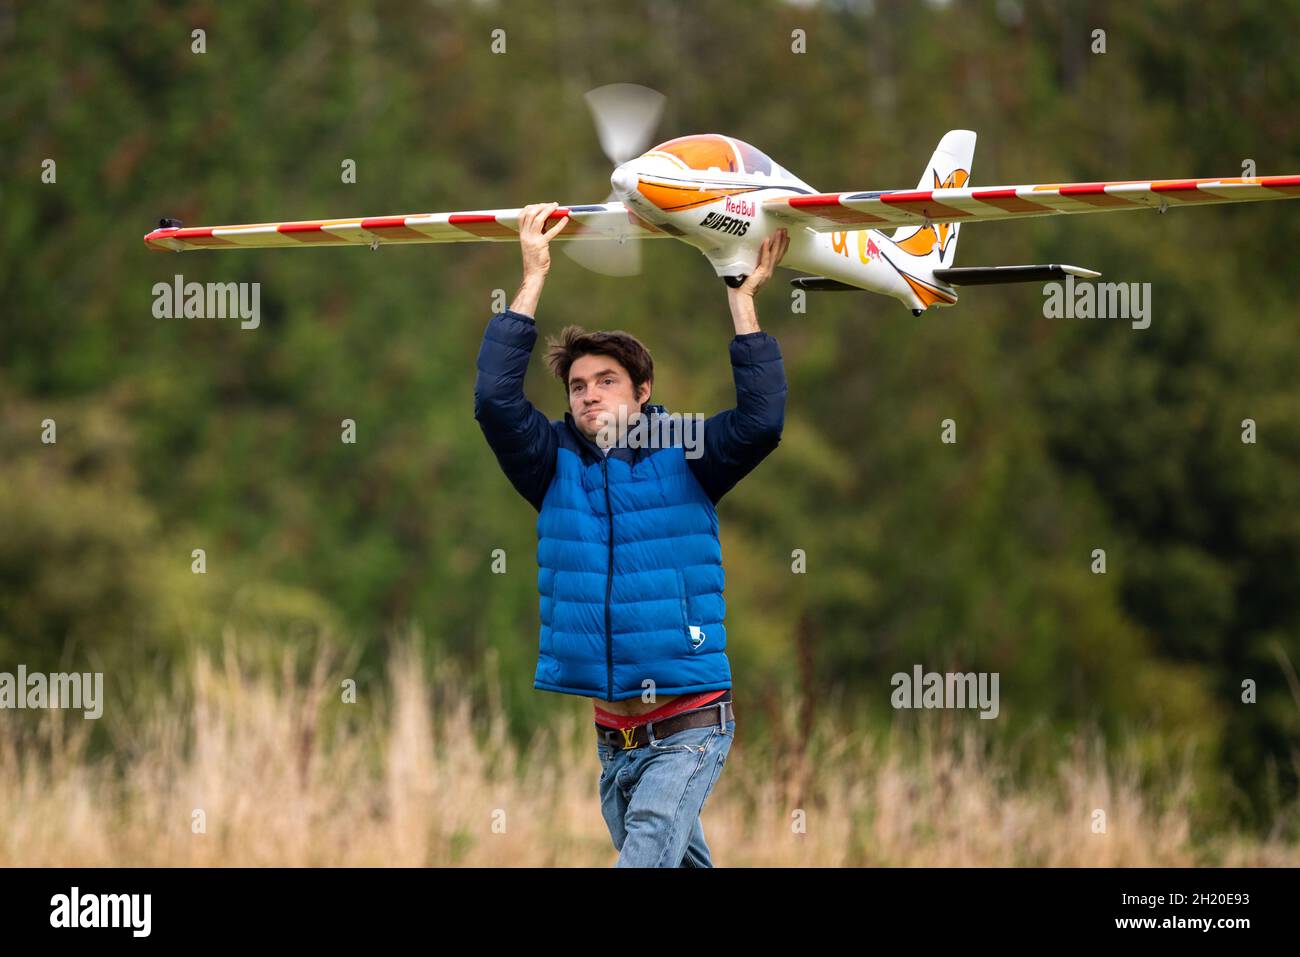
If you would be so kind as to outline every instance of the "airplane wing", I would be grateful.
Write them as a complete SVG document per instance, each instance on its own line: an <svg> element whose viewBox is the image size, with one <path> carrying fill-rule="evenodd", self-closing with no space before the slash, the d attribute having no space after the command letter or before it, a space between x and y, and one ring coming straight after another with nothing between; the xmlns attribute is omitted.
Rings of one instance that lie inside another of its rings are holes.
<svg viewBox="0 0 1300 957"><path fill-rule="evenodd" d="M340 245L380 245L398 243L517 242L521 208L505 209L202 227L184 227L173 220L166 220L143 238L149 248L166 251ZM555 208L549 215L548 222L567 216L572 220L554 239L565 240L640 239L669 238L673 235L638 217L619 202Z"/></svg>
<svg viewBox="0 0 1300 957"><path fill-rule="evenodd" d="M1038 216L1286 199L1300 197L1300 175L1145 181L1130 181L854 192L783 196L763 201L764 211L777 219L821 232L917 225L1005 220Z"/></svg>

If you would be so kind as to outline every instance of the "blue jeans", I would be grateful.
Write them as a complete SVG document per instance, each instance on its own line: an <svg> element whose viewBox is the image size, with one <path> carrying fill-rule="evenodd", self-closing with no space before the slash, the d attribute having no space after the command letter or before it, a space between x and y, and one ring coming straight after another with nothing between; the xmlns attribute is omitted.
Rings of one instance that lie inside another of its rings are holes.
<svg viewBox="0 0 1300 957"><path fill-rule="evenodd" d="M652 737L649 745L628 750L598 742L602 772L599 782L601 810L618 854L617 867L713 867L699 816L703 806L716 783L734 739L735 720L731 718L724 727L717 721L710 725L683 730L663 738Z"/></svg>

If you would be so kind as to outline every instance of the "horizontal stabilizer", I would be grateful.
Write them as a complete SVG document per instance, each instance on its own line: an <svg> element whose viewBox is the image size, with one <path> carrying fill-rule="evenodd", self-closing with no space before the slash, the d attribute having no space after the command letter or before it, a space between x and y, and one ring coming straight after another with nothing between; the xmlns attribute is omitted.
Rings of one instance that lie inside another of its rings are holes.
<svg viewBox="0 0 1300 957"><path fill-rule="evenodd" d="M1099 272L1071 265L1048 264L1044 265L1027 265L980 267L959 267L934 269L932 273L935 279L954 285L982 285L1045 281L1065 278L1069 275L1089 279L1101 276Z"/></svg>
<svg viewBox="0 0 1300 957"><path fill-rule="evenodd" d="M863 291L860 287L825 277L800 277L789 280L793 287L813 291Z"/></svg>

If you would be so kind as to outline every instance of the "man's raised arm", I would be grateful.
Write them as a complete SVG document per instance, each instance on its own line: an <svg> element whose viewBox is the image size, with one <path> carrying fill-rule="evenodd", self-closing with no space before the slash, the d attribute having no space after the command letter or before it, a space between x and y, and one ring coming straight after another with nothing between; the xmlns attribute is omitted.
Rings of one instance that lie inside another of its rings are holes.
<svg viewBox="0 0 1300 957"><path fill-rule="evenodd" d="M736 407L709 417L703 425L704 448L701 458L688 460L697 479L714 504L778 445L783 428L787 386L783 363L778 342L759 328L753 299L756 291L765 283L788 248L788 233L783 229L764 240L755 270L739 288L727 287L728 299L736 334L729 347L737 396Z"/></svg>
<svg viewBox="0 0 1300 957"><path fill-rule="evenodd" d="M525 206L520 220L520 240L525 276L507 311L494 315L487 325L477 361L474 414L503 471L520 494L539 511L555 470L556 440L548 420L524 395L523 382L537 334L534 316L550 265L548 241L568 223L567 216L545 233L541 226L557 203Z"/></svg>

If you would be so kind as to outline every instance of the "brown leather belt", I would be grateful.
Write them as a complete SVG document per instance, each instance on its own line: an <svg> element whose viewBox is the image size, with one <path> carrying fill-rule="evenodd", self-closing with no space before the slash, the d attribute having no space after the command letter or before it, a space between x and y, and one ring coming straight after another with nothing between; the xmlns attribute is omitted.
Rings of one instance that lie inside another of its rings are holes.
<svg viewBox="0 0 1300 957"><path fill-rule="evenodd" d="M657 741L683 730L714 725L725 728L725 723L734 719L733 701L727 700L708 704L697 709L692 709L658 721L651 721L631 729L611 729L596 723L596 732L599 743L609 745L616 750L627 750L649 746L651 728Z"/></svg>

